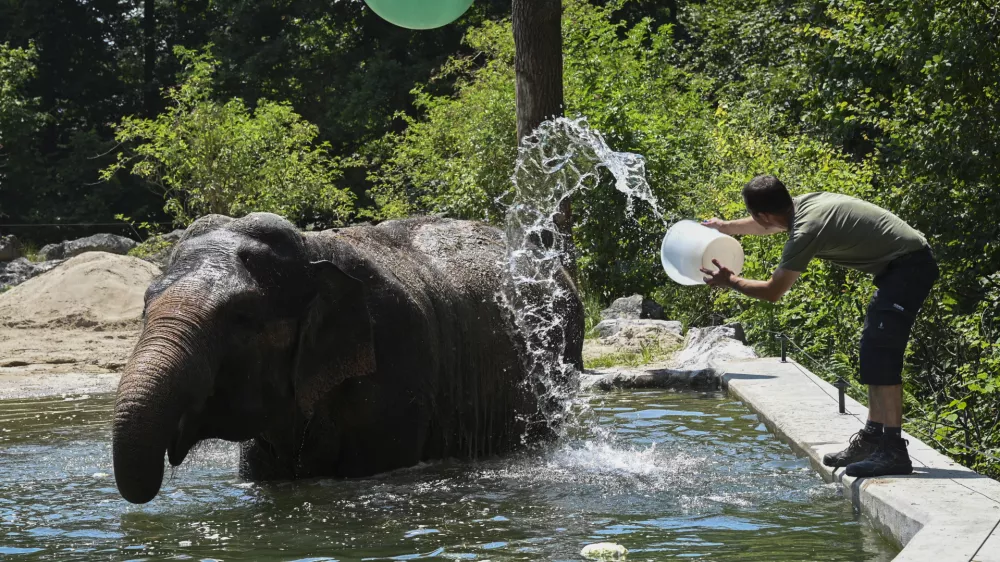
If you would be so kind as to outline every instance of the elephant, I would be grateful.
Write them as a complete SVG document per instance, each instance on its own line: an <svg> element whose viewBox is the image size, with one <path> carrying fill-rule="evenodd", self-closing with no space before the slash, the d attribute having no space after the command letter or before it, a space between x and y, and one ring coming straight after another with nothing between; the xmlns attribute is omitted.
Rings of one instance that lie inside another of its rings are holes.
<svg viewBox="0 0 1000 562"><path fill-rule="evenodd" d="M149 502L159 493L164 473L164 453L172 466L179 466L196 443L211 437L240 443L239 477L254 481L331 477L363 477L441 458L475 459L506 453L551 435L532 385L523 338L512 324L510 311L499 297L504 281L505 246L499 230L477 222L431 217L402 219L317 232L303 232L277 214L255 213L236 219L215 215L196 220L179 241L162 273L146 291L141 333L119 381L112 425L112 449L115 480L122 497L133 504ZM556 281L565 345L558 350L564 363L582 370L583 310L578 290L565 270Z"/></svg>

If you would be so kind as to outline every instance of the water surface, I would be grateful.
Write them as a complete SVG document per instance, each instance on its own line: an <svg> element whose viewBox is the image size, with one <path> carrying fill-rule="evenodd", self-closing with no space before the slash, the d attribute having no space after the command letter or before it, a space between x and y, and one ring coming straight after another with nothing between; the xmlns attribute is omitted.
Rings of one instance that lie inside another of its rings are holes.
<svg viewBox="0 0 1000 562"><path fill-rule="evenodd" d="M585 423L560 443L510 457L474 463L446 461L359 480L318 480L264 485L241 482L236 475L236 446L216 441L201 445L166 481L159 497L149 504L134 507L119 498L111 474L110 419L113 397L101 396L0 402L0 558L42 560L403 560L423 558L442 560L579 560L583 545L610 540L630 549L629 560L890 560L897 550L882 540L839 494L767 431L746 407L717 393L678 393L656 391L596 395L591 401L590 424Z"/></svg>

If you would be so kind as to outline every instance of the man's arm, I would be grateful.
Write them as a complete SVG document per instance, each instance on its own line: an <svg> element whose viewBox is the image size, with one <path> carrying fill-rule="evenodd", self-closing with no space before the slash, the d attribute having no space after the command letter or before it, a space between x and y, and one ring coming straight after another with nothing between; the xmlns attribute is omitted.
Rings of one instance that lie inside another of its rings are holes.
<svg viewBox="0 0 1000 562"><path fill-rule="evenodd" d="M759 224L751 217L744 218L730 221L714 218L704 221L703 225L728 235L769 235L784 231L779 228L766 228Z"/></svg>
<svg viewBox="0 0 1000 562"><path fill-rule="evenodd" d="M700 269L706 276L704 281L711 286L730 288L750 297L771 302L776 302L788 291L802 273L780 268L776 270L768 281L761 281L741 278L737 276L730 270L720 265L716 259L712 262L720 269L716 273L704 268Z"/></svg>

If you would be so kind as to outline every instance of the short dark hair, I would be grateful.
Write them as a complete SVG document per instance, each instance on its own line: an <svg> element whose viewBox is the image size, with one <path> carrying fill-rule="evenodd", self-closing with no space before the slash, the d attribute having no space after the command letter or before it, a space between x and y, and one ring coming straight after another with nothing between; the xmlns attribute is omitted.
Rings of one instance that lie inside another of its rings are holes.
<svg viewBox="0 0 1000 562"><path fill-rule="evenodd" d="M775 177L770 175L758 175L748 182L742 190L743 199L749 211L754 214L769 213L778 215L788 213L793 208L793 201L785 185Z"/></svg>

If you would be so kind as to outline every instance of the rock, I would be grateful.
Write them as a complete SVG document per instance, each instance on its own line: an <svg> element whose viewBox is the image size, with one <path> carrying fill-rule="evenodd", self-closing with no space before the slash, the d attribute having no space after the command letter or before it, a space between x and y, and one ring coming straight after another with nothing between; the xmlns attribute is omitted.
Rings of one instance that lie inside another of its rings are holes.
<svg viewBox="0 0 1000 562"><path fill-rule="evenodd" d="M642 295L637 294L629 297L620 298L614 301L611 306L601 312L602 320L625 318L636 319L663 319L663 308L653 300L644 298Z"/></svg>
<svg viewBox="0 0 1000 562"><path fill-rule="evenodd" d="M690 370L672 369L668 367L643 367L637 368L613 367L588 371L580 376L580 385L583 390L597 389L605 391L617 389L649 389L647 388L713 390L719 388L719 378L714 369L709 368Z"/></svg>
<svg viewBox="0 0 1000 562"><path fill-rule="evenodd" d="M702 328L692 328L688 331L683 348L675 356L675 368L680 369L695 370L707 368L713 363L726 361L756 358L756 353L737 338L743 334L742 325L732 325Z"/></svg>
<svg viewBox="0 0 1000 562"><path fill-rule="evenodd" d="M170 232L159 236L161 240L174 244L180 241L184 235L186 231L185 229L176 229Z"/></svg>
<svg viewBox="0 0 1000 562"><path fill-rule="evenodd" d="M600 560L617 560L622 559L627 555L628 551L624 546L614 543L609 543L605 542L592 544L585 546L582 550L580 554L586 558Z"/></svg>
<svg viewBox="0 0 1000 562"><path fill-rule="evenodd" d="M29 279L54 268L65 260L56 260L40 263L34 263L22 257L8 262L0 262L0 290L8 288L19 284Z"/></svg>
<svg viewBox="0 0 1000 562"><path fill-rule="evenodd" d="M757 358L754 351L736 338L744 336L742 326L737 324L723 326L689 329L682 348L667 362L638 368L616 367L589 371L580 378L581 388L606 390L628 388L719 388L719 373L715 370L719 362ZM648 320L637 321L630 322L656 322ZM601 343L609 338L600 338ZM678 336L671 331L673 338Z"/></svg>
<svg viewBox="0 0 1000 562"><path fill-rule="evenodd" d="M682 342L682 327L679 322L671 321L643 319L610 319L601 322L594 328L599 337L587 341L584 346L584 359L594 359L611 354L641 352L644 347L652 347L657 353L670 352L680 347Z"/></svg>
<svg viewBox="0 0 1000 562"><path fill-rule="evenodd" d="M128 238L112 234L102 233L87 237L44 246L38 254L45 261L56 259L70 258L86 252L96 251L120 255L125 255L130 250L136 246L136 242Z"/></svg>
<svg viewBox="0 0 1000 562"><path fill-rule="evenodd" d="M608 338L616 335L624 331L630 331L635 334L648 334L656 336L667 333L673 334L680 338L683 334L683 328L681 322L675 321L644 319L615 318L601 321L594 329L600 338Z"/></svg>
<svg viewBox="0 0 1000 562"><path fill-rule="evenodd" d="M599 345L613 347L617 351L639 351L645 346L655 345L664 350L668 350L679 347L682 341L682 328L679 322L672 321L641 319L614 319L601 321L594 329L599 335Z"/></svg>
<svg viewBox="0 0 1000 562"><path fill-rule="evenodd" d="M6 236L0 236L0 262L5 262L14 260L23 257L23 247L19 240L13 235L8 235Z"/></svg>
<svg viewBox="0 0 1000 562"><path fill-rule="evenodd" d="M56 244L47 244L41 248L38 253L39 258L44 261L62 259L65 251L65 247L66 241Z"/></svg>

